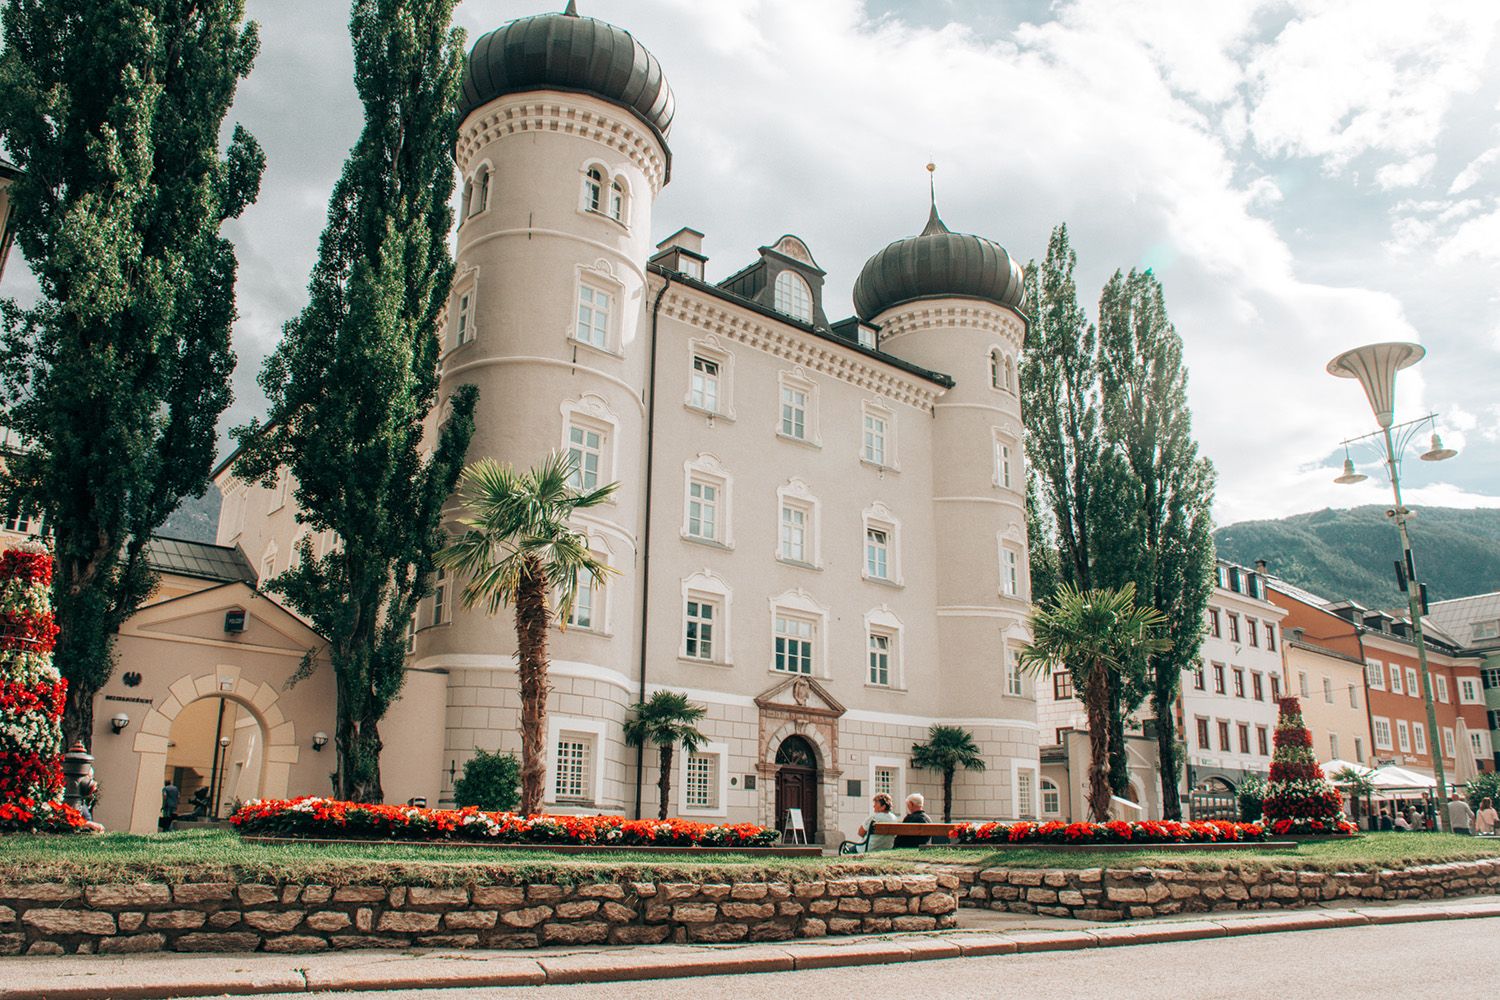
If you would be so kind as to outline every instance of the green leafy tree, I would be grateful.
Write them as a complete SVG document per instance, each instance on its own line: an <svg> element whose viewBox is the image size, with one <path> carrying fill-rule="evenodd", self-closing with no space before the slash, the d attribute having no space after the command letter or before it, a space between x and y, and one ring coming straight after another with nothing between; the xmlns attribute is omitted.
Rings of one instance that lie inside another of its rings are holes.
<svg viewBox="0 0 1500 1000"><path fill-rule="evenodd" d="M461 535L437 555L437 564L469 578L463 594L466 608L482 601L491 615L510 605L514 610L521 702L521 812L532 815L541 809L546 773L546 725L549 657L547 633L554 616L565 624L575 602L581 575L598 585L612 572L588 547L586 536L570 526L573 513L605 503L619 485L613 482L586 493L572 487L576 464L569 454L554 454L532 469L521 473L509 465L484 458L464 470L460 492L463 510Z"/></svg>
<svg viewBox="0 0 1500 1000"><path fill-rule="evenodd" d="M454 783L454 802L460 808L472 806L485 811L508 811L514 809L518 800L519 766L514 754L491 752L476 748L475 755L465 763L461 777Z"/></svg>
<svg viewBox="0 0 1500 1000"><path fill-rule="evenodd" d="M1046 676L1059 664L1068 667L1075 689L1081 693L1088 719L1091 755L1088 798L1091 818L1096 821L1107 819L1112 791L1109 779L1111 729L1108 718L1110 707L1110 675L1126 671L1144 655L1164 651L1170 642L1157 634L1166 626L1166 618L1153 608L1137 605L1134 585L1084 591L1064 582L1049 601L1037 606L1028 619L1033 643L1021 650L1018 660L1023 669Z"/></svg>
<svg viewBox="0 0 1500 1000"><path fill-rule="evenodd" d="M421 600L430 593L434 553L443 543L441 510L459 478L472 430L477 390L465 385L451 394L451 415L437 428L431 454L424 457L424 426L437 396L440 323L454 273L449 247L454 166L450 152L456 121L464 35L450 24L455 0L354 0L351 16L356 88L365 108L365 125L334 188L304 311L288 325L259 377L271 404L269 421L235 431L241 447L235 474L267 485L290 473L302 523L336 533L337 545L318 559L305 541L299 563L270 584L328 640L328 655L335 678L339 793L355 801L381 801L379 724L404 681L406 630Z"/></svg>
<svg viewBox="0 0 1500 1000"><path fill-rule="evenodd" d="M912 745L912 766L919 769L940 772L943 777L943 823L951 822L952 808L952 788L956 772L960 767L981 772L986 766L972 733L958 726L934 725L929 730L927 742Z"/></svg>
<svg viewBox="0 0 1500 1000"><path fill-rule="evenodd" d="M632 705L632 716L623 724L627 745L643 748L648 744L656 745L659 756L659 819L667 819L670 797L670 781L675 746L680 743L685 753L692 754L707 742L706 738L696 727L706 714L706 707L691 705L686 694L659 690L649 700Z"/></svg>
<svg viewBox="0 0 1500 1000"><path fill-rule="evenodd" d="M1115 272L1101 295L1099 315L1100 378L1104 439L1124 461L1128 545L1120 546L1141 601L1166 615L1170 648L1146 657L1144 675L1154 716L1164 817L1180 820L1179 776L1182 763L1174 712L1183 673L1197 662L1214 569L1214 548L1211 535L1214 471L1209 460L1200 457L1192 434L1182 342L1168 317L1162 288L1150 271Z"/></svg>
<svg viewBox="0 0 1500 1000"><path fill-rule="evenodd" d="M1479 774L1464 785L1464 794L1471 808L1477 811L1483 798L1490 798L1500 809L1500 773L1491 771Z"/></svg>
<svg viewBox="0 0 1500 1000"><path fill-rule="evenodd" d="M92 740L94 695L111 674L113 636L157 584L144 556L147 540L184 497L203 495L214 454L216 421L231 399L229 377L235 363L230 344L237 258L220 228L255 199L265 158L252 136L237 127L225 152L219 134L239 81L249 73L259 45L255 25L245 22L243 0L73 2L10 0L0 14L0 137L23 173L11 189L16 238L41 288L34 307L3 306L3 421L25 441L25 451L7 458L4 507L40 512L55 553L53 597L60 634L56 660L69 683L63 723L65 742Z"/></svg>

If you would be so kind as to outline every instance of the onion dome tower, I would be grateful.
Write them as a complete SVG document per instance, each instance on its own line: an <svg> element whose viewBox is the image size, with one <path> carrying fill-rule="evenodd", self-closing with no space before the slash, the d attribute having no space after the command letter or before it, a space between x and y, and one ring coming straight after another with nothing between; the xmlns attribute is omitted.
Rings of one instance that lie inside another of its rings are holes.
<svg viewBox="0 0 1500 1000"><path fill-rule="evenodd" d="M856 282L853 299L860 319L880 326L879 349L925 368L950 374L956 383L935 405L933 434L933 487L940 577L938 598L939 676L953 695L953 715L1017 720L1016 734L997 737L1021 746L1034 745L1035 708L1030 681L1012 680L1003 674L1024 636L1030 596L1024 499L1026 482L1017 359L1025 338L1022 270L1000 244L984 237L951 231L938 214L934 193L927 224L918 235L893 242L867 260Z"/></svg>
<svg viewBox="0 0 1500 1000"><path fill-rule="evenodd" d="M567 811L569 802L588 802L592 811L621 811L627 757L620 736L638 644L636 555L642 527L645 396L649 355L645 263L653 251L650 238L653 201L668 180L670 156L666 141L674 110L673 94L657 59L625 29L580 15L571 1L563 12L518 18L484 35L473 45L464 72L455 158L464 181L453 286L444 336L438 421L457 386L474 383L480 391L469 464L486 457L528 469L555 450L577 455L579 487L621 483L615 497L580 521L595 552L618 571L596 594L587 587L566 630L548 637L554 655L551 748L567 743L598 779L585 788L562 787L555 768L547 790L548 808ZM412 667L448 672L448 725L444 761L462 765L476 745L518 750L514 628L510 616L468 611L449 593L447 611L419 617Z"/></svg>

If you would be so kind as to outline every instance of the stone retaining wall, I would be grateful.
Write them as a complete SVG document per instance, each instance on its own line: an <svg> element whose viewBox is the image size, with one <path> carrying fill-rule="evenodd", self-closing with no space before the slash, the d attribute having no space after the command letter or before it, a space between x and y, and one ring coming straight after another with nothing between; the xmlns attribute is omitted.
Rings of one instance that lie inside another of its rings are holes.
<svg viewBox="0 0 1500 1000"><path fill-rule="evenodd" d="M439 887L332 886L311 884L141 883L77 886L55 883L0 885L0 954L124 953L161 951L202 952L298 952L353 948L526 948L550 945L763 941L842 934L929 930L955 926L958 878L946 873L876 876L812 881L721 884L614 882L574 885Z"/></svg>
<svg viewBox="0 0 1500 1000"><path fill-rule="evenodd" d="M959 879L960 906L1104 921L1220 910L1296 908L1345 899L1386 900L1464 896L1500 892L1500 859L1368 872L1317 872L1228 867L1204 872L1153 868L1028 869L941 867L941 872Z"/></svg>

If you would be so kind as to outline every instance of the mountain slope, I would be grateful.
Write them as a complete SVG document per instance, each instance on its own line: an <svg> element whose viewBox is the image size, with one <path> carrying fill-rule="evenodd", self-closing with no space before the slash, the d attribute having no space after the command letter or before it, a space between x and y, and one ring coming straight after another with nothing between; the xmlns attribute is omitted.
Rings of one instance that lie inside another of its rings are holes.
<svg viewBox="0 0 1500 1000"><path fill-rule="evenodd" d="M1265 558L1270 573L1331 600L1351 599L1371 607L1404 605L1405 597L1397 588L1393 563L1400 557L1399 535L1380 505L1341 510L1330 509L1273 520L1241 522L1218 529L1213 535L1221 557L1247 566ZM1500 509L1422 508L1408 523L1419 578L1428 585L1429 602L1500 590Z"/></svg>

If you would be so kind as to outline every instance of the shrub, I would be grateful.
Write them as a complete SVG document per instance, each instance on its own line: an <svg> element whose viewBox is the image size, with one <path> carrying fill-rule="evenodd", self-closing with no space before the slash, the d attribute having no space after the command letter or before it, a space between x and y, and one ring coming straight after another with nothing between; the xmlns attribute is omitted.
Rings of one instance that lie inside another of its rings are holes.
<svg viewBox="0 0 1500 1000"><path fill-rule="evenodd" d="M1242 782L1237 794L1241 822L1254 823L1262 818L1264 801L1269 791L1269 785L1265 779L1257 775L1252 775Z"/></svg>
<svg viewBox="0 0 1500 1000"><path fill-rule="evenodd" d="M1471 807L1477 811L1482 798L1488 797L1492 799L1492 803L1500 804L1500 773L1494 772L1487 772L1477 776L1466 783L1464 787L1464 792Z"/></svg>
<svg viewBox="0 0 1500 1000"><path fill-rule="evenodd" d="M514 755L476 749L476 755L464 764L463 773L454 786L455 803L460 807L474 807L486 811L511 811L518 803L519 765Z"/></svg>

